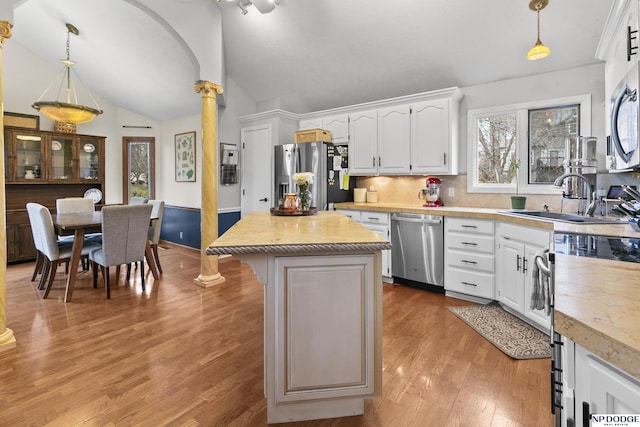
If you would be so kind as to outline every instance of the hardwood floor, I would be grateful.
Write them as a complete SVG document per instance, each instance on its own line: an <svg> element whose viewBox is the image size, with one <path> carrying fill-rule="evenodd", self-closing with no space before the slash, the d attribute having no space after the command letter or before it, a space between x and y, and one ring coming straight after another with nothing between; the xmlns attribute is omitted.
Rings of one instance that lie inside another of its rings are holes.
<svg viewBox="0 0 640 427"><path fill-rule="evenodd" d="M117 285L112 285L111 300L106 300L103 285L93 290L90 271L79 274L72 302L64 304L64 272L59 272L48 300L42 300L35 283L30 282L33 263L9 266L7 274L7 322L17 338L17 348L0 354L0 426L261 426L266 425L266 402L263 393L263 290L249 267L232 258L220 259L220 270L227 280L224 285L203 290L191 282L199 274L200 252L161 243L160 256L164 274L157 282L147 273L147 291L141 294L139 274L131 274L135 281L123 284L125 268ZM553 420L549 411L549 359L513 361L450 313L445 307L470 303L411 288L384 284L383 396L366 402L363 416L286 424L296 426L551 426Z"/></svg>

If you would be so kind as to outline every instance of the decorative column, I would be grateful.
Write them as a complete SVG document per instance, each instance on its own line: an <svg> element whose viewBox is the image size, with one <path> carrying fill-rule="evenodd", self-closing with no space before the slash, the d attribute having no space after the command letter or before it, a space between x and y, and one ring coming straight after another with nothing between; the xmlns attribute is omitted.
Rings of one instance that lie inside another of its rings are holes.
<svg viewBox="0 0 640 427"><path fill-rule="evenodd" d="M202 150L203 154L202 167L201 202L201 274L193 280L196 285L203 287L208 287L224 283L226 279L218 272L218 256L206 255L206 248L218 238L218 208L217 147L217 109L216 94L223 94L222 86L206 81L197 81L195 87L195 91L202 94Z"/></svg>
<svg viewBox="0 0 640 427"><path fill-rule="evenodd" d="M0 162L0 268L0 351L4 351L10 349L15 348L16 342L12 329L7 328L6 319L6 266L7 262L6 235L6 215L4 169L4 162ZM8 21L0 20L0 118L2 118L4 111L2 75L2 47L5 41L10 38L12 34L11 30L12 24ZM4 158L4 131L3 120L0 120L0 136L1 140L0 149L0 158Z"/></svg>

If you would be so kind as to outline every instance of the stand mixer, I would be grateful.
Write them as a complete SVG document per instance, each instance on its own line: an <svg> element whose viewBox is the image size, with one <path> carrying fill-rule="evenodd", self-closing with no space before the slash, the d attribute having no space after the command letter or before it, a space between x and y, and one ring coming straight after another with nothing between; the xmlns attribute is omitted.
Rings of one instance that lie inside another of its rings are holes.
<svg viewBox="0 0 640 427"><path fill-rule="evenodd" d="M441 179L434 177L427 177L426 182L426 188L422 189L418 194L418 198L424 201L423 207L439 207L443 206L443 202L440 198L440 188L442 184Z"/></svg>

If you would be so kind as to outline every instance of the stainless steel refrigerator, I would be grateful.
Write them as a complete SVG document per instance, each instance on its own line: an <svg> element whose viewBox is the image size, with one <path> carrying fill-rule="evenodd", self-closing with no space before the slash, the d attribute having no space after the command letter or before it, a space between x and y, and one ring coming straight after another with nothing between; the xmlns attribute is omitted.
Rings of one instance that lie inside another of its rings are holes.
<svg viewBox="0 0 640 427"><path fill-rule="evenodd" d="M285 193L299 192L297 186L293 180L293 174L300 172L312 172L314 176L314 183L309 187L312 194L312 206L322 210L328 210L333 209L333 203L351 201L353 200L353 188L355 184L355 178L348 175L348 146L335 144L323 142L296 143L278 145L274 147L274 164L275 178L274 199L277 206L282 203Z"/></svg>

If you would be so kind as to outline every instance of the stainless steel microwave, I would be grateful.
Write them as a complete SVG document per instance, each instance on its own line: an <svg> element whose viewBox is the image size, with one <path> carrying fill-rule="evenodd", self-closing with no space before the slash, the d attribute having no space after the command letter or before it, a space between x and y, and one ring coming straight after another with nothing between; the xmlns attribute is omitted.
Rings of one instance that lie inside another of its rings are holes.
<svg viewBox="0 0 640 427"><path fill-rule="evenodd" d="M640 167L639 132L639 108L638 89L640 85L640 77L637 63L620 82L611 95L611 141L608 154L612 157L612 161L608 168L614 170L635 169Z"/></svg>

